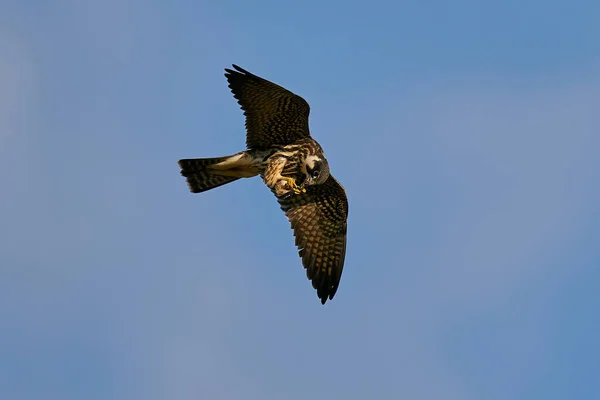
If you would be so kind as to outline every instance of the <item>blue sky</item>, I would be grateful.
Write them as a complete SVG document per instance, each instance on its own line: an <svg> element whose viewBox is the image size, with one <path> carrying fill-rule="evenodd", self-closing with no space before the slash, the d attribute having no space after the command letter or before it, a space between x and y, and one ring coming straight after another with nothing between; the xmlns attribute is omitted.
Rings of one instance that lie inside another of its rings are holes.
<svg viewBox="0 0 600 400"><path fill-rule="evenodd" d="M39 2L7 0L0 7L0 287L0 397L4 399L333 399L398 398L425 399L598 399L600 249L600 156L600 68L600 2L517 1L283 2L152 1L128 0ZM270 192L257 179L245 180L199 195L190 194L175 162L180 158L228 155L244 147L243 116L226 85L222 70L233 62L304 96L311 106L311 131L325 149L334 173L347 189L350 206L346 267L336 298L322 307L302 270L288 223Z"/></svg>

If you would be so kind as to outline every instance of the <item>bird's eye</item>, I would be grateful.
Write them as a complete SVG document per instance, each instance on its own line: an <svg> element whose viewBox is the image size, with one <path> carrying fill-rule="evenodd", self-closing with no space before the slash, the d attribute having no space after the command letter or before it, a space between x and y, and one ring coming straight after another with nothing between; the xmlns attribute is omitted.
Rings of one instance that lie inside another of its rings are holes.
<svg viewBox="0 0 600 400"><path fill-rule="evenodd" d="M320 171L319 170L315 170L311 173L313 174L311 175L313 179L315 179L319 177L320 173Z"/></svg>

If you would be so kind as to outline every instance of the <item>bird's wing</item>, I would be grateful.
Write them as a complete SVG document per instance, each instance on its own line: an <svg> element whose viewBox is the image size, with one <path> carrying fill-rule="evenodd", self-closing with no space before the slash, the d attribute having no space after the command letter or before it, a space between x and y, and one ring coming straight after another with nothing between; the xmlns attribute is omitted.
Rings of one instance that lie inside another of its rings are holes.
<svg viewBox="0 0 600 400"><path fill-rule="evenodd" d="M243 110L246 120L247 137L246 142L248 149L264 150L271 148L273 144L286 145L294 143L300 139L310 137L308 120L310 108L307 102L301 97L273 83L255 75L233 64L236 71L225 68L225 75L229 83L229 87Z"/></svg>
<svg viewBox="0 0 600 400"><path fill-rule="evenodd" d="M307 186L305 193L287 195L277 199L291 224L303 266L307 271L307 275L323 304L329 299L333 298L337 290L341 277L345 259L348 209L348 202L344 188L330 175L327 181L323 184Z"/></svg>

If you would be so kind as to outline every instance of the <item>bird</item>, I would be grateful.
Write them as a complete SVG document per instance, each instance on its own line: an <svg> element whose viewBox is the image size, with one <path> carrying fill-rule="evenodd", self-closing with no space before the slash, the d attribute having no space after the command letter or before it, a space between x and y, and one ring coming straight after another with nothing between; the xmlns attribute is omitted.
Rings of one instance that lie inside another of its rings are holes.
<svg viewBox="0 0 600 400"><path fill-rule="evenodd" d="M295 238L295 244L309 280L322 304L334 298L340 282L345 260L347 236L348 201L345 189L331 174L329 163L320 144L311 137L309 126L310 105L301 97L274 83L233 64L233 69L225 68L227 82L245 117L246 139L246 150L227 156L208 158L182 159L178 161L181 175L185 178L191 193L201 193L230 183L242 178L260 177L273 194L289 222Z"/></svg>

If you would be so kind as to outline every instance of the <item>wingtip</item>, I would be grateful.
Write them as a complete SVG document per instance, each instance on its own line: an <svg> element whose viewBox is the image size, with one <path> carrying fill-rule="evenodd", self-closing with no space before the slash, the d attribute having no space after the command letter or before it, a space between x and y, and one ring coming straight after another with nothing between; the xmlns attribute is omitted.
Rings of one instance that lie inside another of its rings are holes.
<svg viewBox="0 0 600 400"><path fill-rule="evenodd" d="M240 72L247 74L249 73L248 71L242 68L235 64L232 64L233 68Z"/></svg>
<svg viewBox="0 0 600 400"><path fill-rule="evenodd" d="M317 292L317 294L319 298L322 305L326 305L325 304L328 300L332 301L337 291L337 287L335 288L334 288L330 291L325 293L321 293Z"/></svg>
<svg viewBox="0 0 600 400"><path fill-rule="evenodd" d="M233 70L229 68L225 68L226 73L225 74L226 76L230 75L235 74L253 75L248 71L235 64L232 64Z"/></svg>

